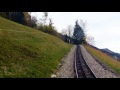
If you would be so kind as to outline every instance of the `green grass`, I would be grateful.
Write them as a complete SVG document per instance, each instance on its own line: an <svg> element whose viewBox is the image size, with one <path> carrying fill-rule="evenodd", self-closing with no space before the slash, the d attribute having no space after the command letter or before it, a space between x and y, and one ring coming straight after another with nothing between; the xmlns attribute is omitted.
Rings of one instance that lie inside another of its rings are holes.
<svg viewBox="0 0 120 90"><path fill-rule="evenodd" d="M120 74L120 62L116 60L104 53L91 47L88 45L84 45L85 47L90 53L96 57L106 65L112 69L117 73Z"/></svg>
<svg viewBox="0 0 120 90"><path fill-rule="evenodd" d="M23 25L10 21L1 17L0 18L0 78L49 78L50 76L54 71L57 67L62 57L69 51L72 46L64 42L58 38L54 36L50 35Z"/></svg>

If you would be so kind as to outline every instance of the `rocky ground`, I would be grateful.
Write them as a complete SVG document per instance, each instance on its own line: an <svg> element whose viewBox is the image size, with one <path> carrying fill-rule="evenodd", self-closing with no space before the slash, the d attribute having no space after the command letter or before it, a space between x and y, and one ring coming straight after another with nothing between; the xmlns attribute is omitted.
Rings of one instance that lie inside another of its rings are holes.
<svg viewBox="0 0 120 90"><path fill-rule="evenodd" d="M59 67L55 73L51 75L53 76L50 77L61 78L74 78L74 55L76 48L75 44L73 47L68 54L69 55L67 55L64 57L59 65Z"/></svg>
<svg viewBox="0 0 120 90"><path fill-rule="evenodd" d="M76 49L76 45L73 46L73 47L68 54L68 55L65 56L60 63L58 68L55 72L55 73L50 76L53 78L74 78L74 56ZM120 78L120 76L117 75L104 67L90 55L84 47L85 46L80 45L81 51L84 58L87 63L97 77L98 78Z"/></svg>
<svg viewBox="0 0 120 90"><path fill-rule="evenodd" d="M92 70L98 78L119 78L119 76L118 76L112 72L107 69L103 68L103 66L90 55L84 47L84 46L81 45L80 48L81 46L81 51L83 55L84 58Z"/></svg>

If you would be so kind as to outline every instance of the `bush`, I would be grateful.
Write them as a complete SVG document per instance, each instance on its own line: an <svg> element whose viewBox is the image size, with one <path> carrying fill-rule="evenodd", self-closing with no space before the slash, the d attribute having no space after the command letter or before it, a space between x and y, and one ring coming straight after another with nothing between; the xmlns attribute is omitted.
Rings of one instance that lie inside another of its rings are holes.
<svg viewBox="0 0 120 90"><path fill-rule="evenodd" d="M41 24L36 28L41 31L55 36L59 36L59 34L55 28L49 25L45 25Z"/></svg>
<svg viewBox="0 0 120 90"><path fill-rule="evenodd" d="M6 18L7 18L7 16L6 12L0 12L0 16Z"/></svg>

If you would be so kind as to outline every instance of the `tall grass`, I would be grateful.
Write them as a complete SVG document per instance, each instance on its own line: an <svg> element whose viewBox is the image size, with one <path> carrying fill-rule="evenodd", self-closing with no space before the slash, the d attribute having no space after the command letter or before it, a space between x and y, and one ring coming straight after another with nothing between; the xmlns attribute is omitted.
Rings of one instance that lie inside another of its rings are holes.
<svg viewBox="0 0 120 90"><path fill-rule="evenodd" d="M116 60L104 53L100 51L95 49L88 45L84 45L85 47L90 53L96 57L105 64L116 72L120 74L120 62Z"/></svg>
<svg viewBox="0 0 120 90"><path fill-rule="evenodd" d="M50 76L54 71L57 68L58 64L63 56L69 51L72 46L64 42L58 38L56 37L31 28L8 20L1 17L0 18L0 77L3 78L8 78L6 77L13 78L49 78Z"/></svg>

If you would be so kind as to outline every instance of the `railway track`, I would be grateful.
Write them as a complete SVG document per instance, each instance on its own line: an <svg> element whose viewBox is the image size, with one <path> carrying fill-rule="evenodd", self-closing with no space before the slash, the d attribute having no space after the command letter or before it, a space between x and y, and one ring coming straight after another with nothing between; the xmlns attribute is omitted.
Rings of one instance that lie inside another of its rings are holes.
<svg viewBox="0 0 120 90"><path fill-rule="evenodd" d="M75 78L98 78L96 76L90 68L89 66L84 59L81 52L80 47L78 44L76 50L74 57L75 59L75 66L74 64L75 68Z"/></svg>

